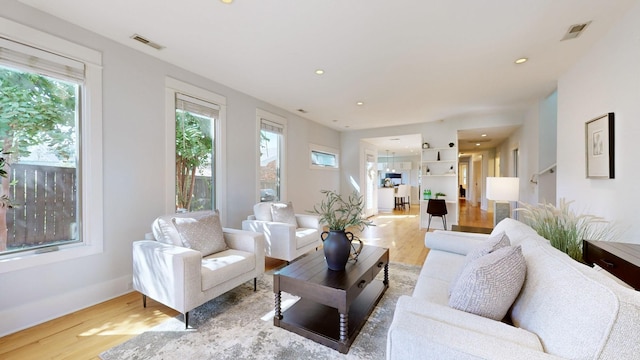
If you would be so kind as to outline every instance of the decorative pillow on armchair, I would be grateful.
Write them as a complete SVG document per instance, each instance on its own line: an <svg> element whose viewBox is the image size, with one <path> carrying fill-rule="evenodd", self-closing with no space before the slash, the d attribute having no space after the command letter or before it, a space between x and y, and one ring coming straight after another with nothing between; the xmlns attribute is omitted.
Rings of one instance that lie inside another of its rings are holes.
<svg viewBox="0 0 640 360"><path fill-rule="evenodd" d="M293 225L297 228L298 226L293 207L291 201L286 203L271 203L271 214L274 222L287 223Z"/></svg>
<svg viewBox="0 0 640 360"><path fill-rule="evenodd" d="M185 247L200 251L204 257L228 249L228 247L224 239L223 230L221 224L218 210L200 217L173 217L172 221L179 233Z"/></svg>
<svg viewBox="0 0 640 360"><path fill-rule="evenodd" d="M465 267L452 290L449 302L450 307L499 321L503 319L517 297L523 285L526 274L526 263L520 246L508 246L476 259Z"/></svg>

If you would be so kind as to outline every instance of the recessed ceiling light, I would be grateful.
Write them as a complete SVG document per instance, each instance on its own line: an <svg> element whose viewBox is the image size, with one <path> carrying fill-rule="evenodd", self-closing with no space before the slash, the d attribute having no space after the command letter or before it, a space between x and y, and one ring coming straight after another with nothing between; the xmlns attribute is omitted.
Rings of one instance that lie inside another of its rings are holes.
<svg viewBox="0 0 640 360"><path fill-rule="evenodd" d="M364 102L360 101L359 100L356 104L356 105L361 106L365 105L364 104Z"/></svg>
<svg viewBox="0 0 640 360"><path fill-rule="evenodd" d="M516 65L517 64L521 64L524 63L528 61L528 58L524 57L520 58L519 58L514 61Z"/></svg>
<svg viewBox="0 0 640 360"><path fill-rule="evenodd" d="M231 4L234 0L221 0L222 3L227 4Z"/></svg>
<svg viewBox="0 0 640 360"><path fill-rule="evenodd" d="M324 70L322 69L317 69L316 71L315 69L315 74L319 75L323 75L324 74Z"/></svg>
<svg viewBox="0 0 640 360"><path fill-rule="evenodd" d="M483 137L486 137L488 135L485 133L480 135Z"/></svg>

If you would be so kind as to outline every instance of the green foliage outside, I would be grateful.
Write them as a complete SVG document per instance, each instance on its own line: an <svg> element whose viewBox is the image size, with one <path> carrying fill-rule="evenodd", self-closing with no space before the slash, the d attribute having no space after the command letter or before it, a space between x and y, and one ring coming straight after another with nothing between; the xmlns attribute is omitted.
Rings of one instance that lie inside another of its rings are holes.
<svg viewBox="0 0 640 360"><path fill-rule="evenodd" d="M213 146L213 140L211 134L212 119L198 117L188 112L178 111L176 113L176 208L191 211L192 202L195 188L196 175L199 168L210 165L212 156Z"/></svg>

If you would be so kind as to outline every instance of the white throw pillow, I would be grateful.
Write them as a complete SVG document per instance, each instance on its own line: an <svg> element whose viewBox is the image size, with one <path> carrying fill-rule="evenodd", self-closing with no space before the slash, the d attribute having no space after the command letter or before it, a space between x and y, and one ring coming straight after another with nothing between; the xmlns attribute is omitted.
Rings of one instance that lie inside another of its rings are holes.
<svg viewBox="0 0 640 360"><path fill-rule="evenodd" d="M202 252L203 257L228 249L228 247L225 241L218 210L202 217L173 217L172 221L179 233L185 247Z"/></svg>
<svg viewBox="0 0 640 360"><path fill-rule="evenodd" d="M526 274L526 263L520 246L508 246L476 259L465 267L452 290L449 302L450 307L499 321L503 319L517 297L523 285Z"/></svg>
<svg viewBox="0 0 640 360"><path fill-rule="evenodd" d="M463 264L457 273L453 278L450 283L449 290L449 294L451 294L452 290L465 267L470 263L476 259L491 253L501 248L506 247L511 245L509 238L504 231L495 234L490 236L486 241L469 251L466 256Z"/></svg>
<svg viewBox="0 0 640 360"><path fill-rule="evenodd" d="M291 201L286 203L271 203L271 212L272 218L274 222L278 222L285 223L293 225L297 228L298 226L293 207Z"/></svg>
<svg viewBox="0 0 640 360"><path fill-rule="evenodd" d="M271 209L271 202L262 202L254 205L254 215L256 220L261 221L267 221L271 222L272 220Z"/></svg>

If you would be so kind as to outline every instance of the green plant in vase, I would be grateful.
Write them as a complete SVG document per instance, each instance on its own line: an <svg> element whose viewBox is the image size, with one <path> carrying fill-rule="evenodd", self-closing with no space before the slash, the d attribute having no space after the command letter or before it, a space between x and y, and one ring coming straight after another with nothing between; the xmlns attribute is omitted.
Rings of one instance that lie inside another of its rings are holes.
<svg viewBox="0 0 640 360"><path fill-rule="evenodd" d="M446 197L446 194L442 193L443 192L438 192L435 194L435 198L438 199Z"/></svg>
<svg viewBox="0 0 640 360"><path fill-rule="evenodd" d="M329 231L323 231L321 235L325 256L329 269L339 271L344 270L351 253L353 241L359 242L359 249L354 249L355 253L352 258L357 259L357 255L362 247L362 242L352 233L346 230L349 228L356 228L361 231L367 226L375 225L363 216L364 208L364 198L355 191L346 198L334 191L328 190L322 190L321 192L325 197L320 203L314 206L313 210L308 212L318 215L321 223L328 225Z"/></svg>

